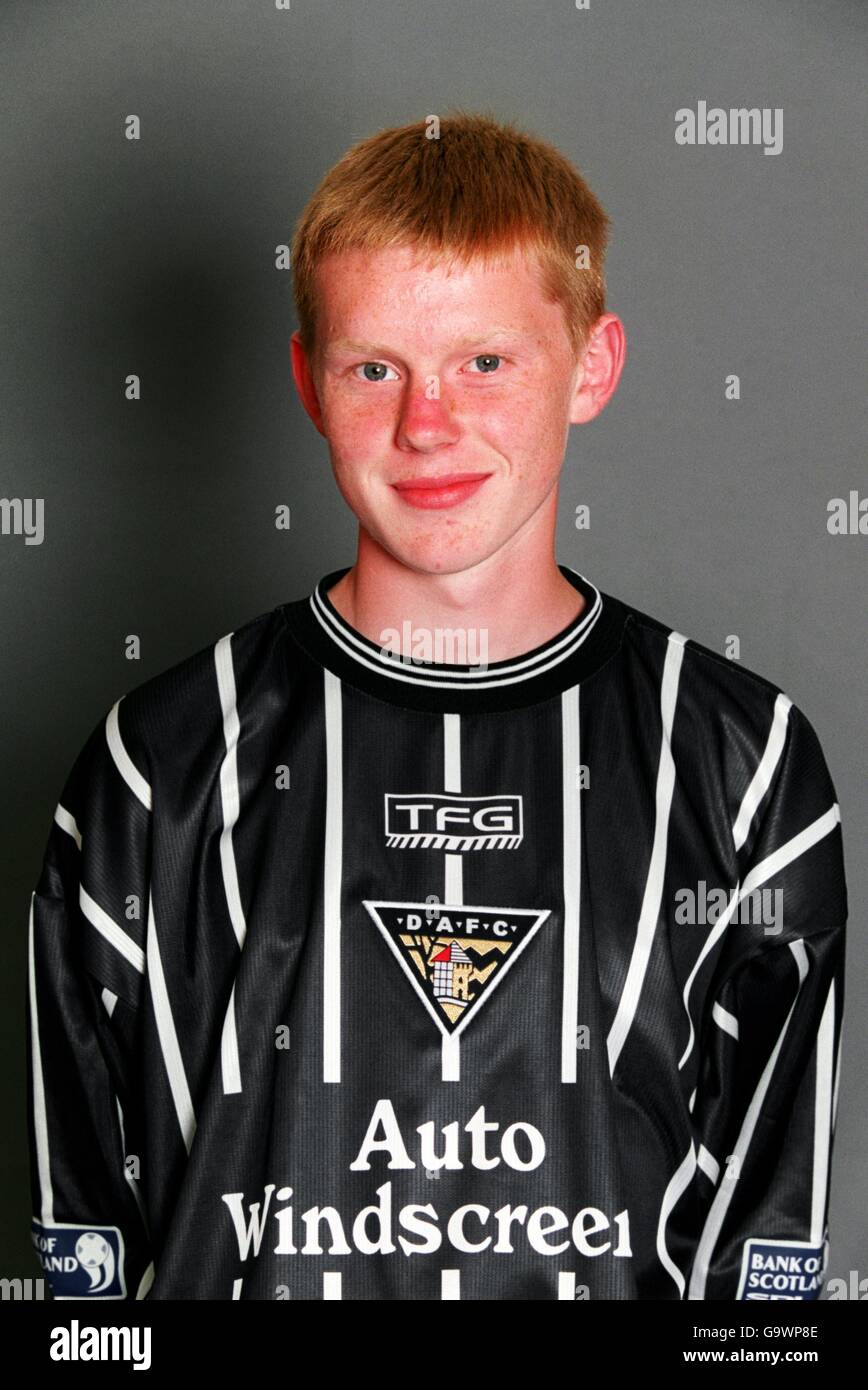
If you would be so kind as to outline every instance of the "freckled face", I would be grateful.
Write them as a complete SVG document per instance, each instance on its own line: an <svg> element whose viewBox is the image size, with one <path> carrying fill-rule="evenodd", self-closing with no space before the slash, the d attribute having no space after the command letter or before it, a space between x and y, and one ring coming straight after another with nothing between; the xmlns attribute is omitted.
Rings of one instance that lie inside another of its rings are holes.
<svg viewBox="0 0 868 1390"><path fill-rule="evenodd" d="M338 488L364 529L401 562L423 573L457 573L478 564L499 550L532 519L556 485L565 452L573 394L581 371L570 346L562 307L543 298L535 261L519 249L491 266L422 260L412 246L373 252L353 251L326 258L317 269L318 341L311 367Z"/></svg>

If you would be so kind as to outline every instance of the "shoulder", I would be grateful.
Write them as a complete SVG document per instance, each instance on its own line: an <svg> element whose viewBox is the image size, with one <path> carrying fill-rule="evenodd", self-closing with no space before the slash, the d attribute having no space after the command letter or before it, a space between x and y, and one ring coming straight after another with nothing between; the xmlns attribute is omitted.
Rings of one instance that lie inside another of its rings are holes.
<svg viewBox="0 0 868 1390"><path fill-rule="evenodd" d="M776 683L657 619L631 607L624 627L625 679L642 691L646 717L652 709L661 768L669 754L674 782L681 790L675 813L694 835L696 808L704 816L708 807L722 828L719 845L736 854L740 878L754 866L750 884L773 882L793 864L792 875L799 881L798 910L790 903L792 921L804 933L845 921L847 912L839 802L817 731L804 713Z"/></svg>
<svg viewBox="0 0 868 1390"><path fill-rule="evenodd" d="M669 623L624 603L626 612L622 648L625 658L625 677L635 689L640 689L647 708L654 708L662 725L668 724L673 754L685 777L716 781L724 788L727 802L744 797L751 784L767 793L779 783L782 790L796 782L814 787L818 804L835 794L817 733L806 714L779 685L735 659L726 656Z"/></svg>
<svg viewBox="0 0 868 1390"><path fill-rule="evenodd" d="M793 711L796 719L805 720L803 714L778 684L736 659L710 647L685 630L622 602L625 611L624 646L633 662L646 668L649 679L666 688L682 719L694 719L699 726L724 725L734 729L754 726L767 729L769 720L776 712L780 715Z"/></svg>
<svg viewBox="0 0 868 1390"><path fill-rule="evenodd" d="M89 736L87 748L95 744L104 748L130 781L136 782L135 772L148 783L153 770L162 764L187 764L209 750L222 751L240 707L268 698L268 690L282 685L285 655L283 606L278 606L220 634L179 661L121 694L105 711Z"/></svg>

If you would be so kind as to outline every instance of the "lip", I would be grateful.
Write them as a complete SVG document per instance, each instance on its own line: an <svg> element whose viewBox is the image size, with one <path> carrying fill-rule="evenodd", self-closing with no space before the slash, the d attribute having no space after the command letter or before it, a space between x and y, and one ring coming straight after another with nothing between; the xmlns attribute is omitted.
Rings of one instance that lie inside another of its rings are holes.
<svg viewBox="0 0 868 1390"><path fill-rule="evenodd" d="M474 494L491 474L464 472L432 477L419 477L401 481L391 484L402 500L414 507L426 509L441 509L458 505Z"/></svg>

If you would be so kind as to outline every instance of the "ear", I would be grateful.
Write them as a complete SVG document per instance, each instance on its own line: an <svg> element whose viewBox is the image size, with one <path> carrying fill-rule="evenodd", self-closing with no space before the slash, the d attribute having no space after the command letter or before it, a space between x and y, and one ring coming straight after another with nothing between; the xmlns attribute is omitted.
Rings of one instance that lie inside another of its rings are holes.
<svg viewBox="0 0 868 1390"><path fill-rule="evenodd" d="M309 359L302 343L300 335L297 331L292 334L290 342L290 353L293 376L299 396L304 407L319 433L325 437L321 410L312 375Z"/></svg>
<svg viewBox="0 0 868 1390"><path fill-rule="evenodd" d="M624 327L617 315L609 313L600 317L593 326L580 362L578 377L571 404L569 419L571 424L588 422L601 413L618 386L626 356L626 337Z"/></svg>

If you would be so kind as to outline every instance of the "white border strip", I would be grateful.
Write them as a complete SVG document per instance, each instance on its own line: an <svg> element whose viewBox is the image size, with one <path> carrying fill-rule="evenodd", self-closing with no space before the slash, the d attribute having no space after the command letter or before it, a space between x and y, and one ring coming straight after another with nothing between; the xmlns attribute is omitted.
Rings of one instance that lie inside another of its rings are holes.
<svg viewBox="0 0 868 1390"><path fill-rule="evenodd" d="M564 906L561 1041L561 1083L575 1083L577 1078L577 1044L580 944L582 830L581 815L581 792L577 780L580 774L580 691L576 685L561 693L562 737L562 797L563 819L562 864Z"/></svg>
<svg viewBox="0 0 868 1390"><path fill-rule="evenodd" d="M38 999L36 985L34 907L35 893L31 892L28 935L28 978L30 1005L32 1083L33 1093L33 1116L41 1206L40 1220L43 1226L54 1225L53 1191L50 1168L50 1156L44 1079L39 1031Z"/></svg>
<svg viewBox="0 0 868 1390"><path fill-rule="evenodd" d="M460 795L462 778L461 753L461 729L460 714L447 713L443 715L444 753L444 793ZM444 894L446 903L462 903L464 896L463 873L463 858L461 853L445 853ZM441 1079L445 1082L460 1082L460 1035L456 1032L450 1033L443 1031L441 1047Z"/></svg>
<svg viewBox="0 0 868 1390"><path fill-rule="evenodd" d="M240 731L240 724L237 711L237 695L230 633L219 640L214 647L214 663L221 709L225 752L219 775L223 821L219 844L223 885L231 922L239 949L243 948L247 930L241 899L233 840L233 831L240 813L240 798L237 767L237 747ZM233 983L221 1034L221 1069L224 1094L239 1094L242 1090L235 1004L235 987Z"/></svg>
<svg viewBox="0 0 868 1390"><path fill-rule="evenodd" d="M343 787L342 746L342 690L340 680L327 669L323 667L326 750L326 807L323 870L323 1081L336 1083L341 1081L341 910Z"/></svg>
<svg viewBox="0 0 868 1390"><path fill-rule="evenodd" d="M835 983L833 978L830 985L818 1032L816 1046L816 1068L814 1118L813 1174L810 1241L816 1246L822 1245L824 1234L824 1219L826 1210L832 1123L833 1064L835 1012Z"/></svg>

